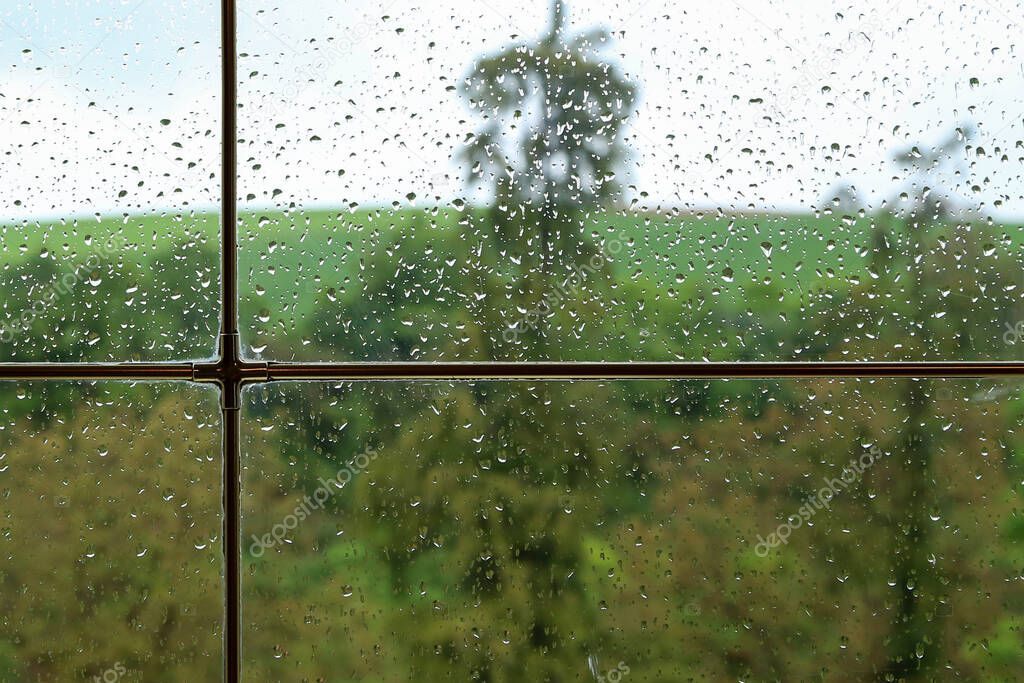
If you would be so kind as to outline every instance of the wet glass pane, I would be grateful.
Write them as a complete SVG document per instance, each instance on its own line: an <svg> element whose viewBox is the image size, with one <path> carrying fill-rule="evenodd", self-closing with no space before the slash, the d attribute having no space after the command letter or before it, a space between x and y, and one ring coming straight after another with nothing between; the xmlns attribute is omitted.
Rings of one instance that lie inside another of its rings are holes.
<svg viewBox="0 0 1024 683"><path fill-rule="evenodd" d="M244 663L252 680L561 680L1011 680L1024 664L1021 521L1024 394L1021 385L959 381L819 380L779 382L645 382L391 383L266 385L247 393L243 439L244 495Z"/></svg>
<svg viewBox="0 0 1024 683"><path fill-rule="evenodd" d="M191 359L212 356L217 328L217 201L219 194L219 17L217 0L179 0L173 3L108 0L77 3L17 0L0 7L0 116L5 130L0 149L0 361L106 361Z"/></svg>
<svg viewBox="0 0 1024 683"><path fill-rule="evenodd" d="M0 384L0 681L80 681L221 680L222 550L220 543L220 427L216 392L184 384L132 385L119 383L7 382Z"/></svg>
<svg viewBox="0 0 1024 683"><path fill-rule="evenodd" d="M248 351L263 358L315 360L613 360L1018 359L1024 342L1021 141L1024 130L1024 85L1014 35L1024 15L1015 3L741 2L681 7L666 2L411 2L287 3L259 0L240 8L240 181L243 216L243 325Z"/></svg>

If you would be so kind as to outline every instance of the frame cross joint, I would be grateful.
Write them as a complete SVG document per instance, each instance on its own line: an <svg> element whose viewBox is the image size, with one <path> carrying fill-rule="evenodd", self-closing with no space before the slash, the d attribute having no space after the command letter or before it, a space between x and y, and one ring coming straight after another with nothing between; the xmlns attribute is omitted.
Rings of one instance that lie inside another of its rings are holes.
<svg viewBox="0 0 1024 683"><path fill-rule="evenodd" d="M265 382L269 381L268 363L247 361L241 358L238 332L221 335L219 353L217 358L209 362L193 364L193 382L215 384L221 389L222 405L223 410L238 410L241 406L241 389L245 384Z"/></svg>

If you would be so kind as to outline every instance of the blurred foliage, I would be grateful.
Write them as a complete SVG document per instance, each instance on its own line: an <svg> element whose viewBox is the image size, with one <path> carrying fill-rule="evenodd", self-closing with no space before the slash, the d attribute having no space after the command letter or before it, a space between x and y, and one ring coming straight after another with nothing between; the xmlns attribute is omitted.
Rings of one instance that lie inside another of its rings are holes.
<svg viewBox="0 0 1024 683"><path fill-rule="evenodd" d="M1013 680L1024 667L1021 500L1024 408L1018 387L966 382L825 379L800 381L582 382L307 384L261 387L246 395L244 536L265 534L370 444L383 453L271 548L244 557L244 657L251 680L378 680L579 681L627 664L629 680ZM942 150L906 150L895 160L911 185L875 214L745 217L648 215L621 211L622 131L640 89L596 56L611 38L605 32L570 33L556 1L547 33L474 63L462 91L482 125L464 149L470 184L491 184L489 207L348 213L346 228L373 244L361 250L328 237L314 266L279 248L280 234L266 230L248 258L275 261L273 289L244 267L243 323L255 352L274 359L294 359L298 347L330 360L761 359L1004 358L1003 332L1024 318L1020 300L1021 250L1002 225L958 216L952 201L925 183ZM28 384L11 386L0 429L0 681L62 681L93 676L123 662L126 680L213 680L220 672L219 498L216 436L193 394L143 384ZM215 247L194 239L161 247L107 275L82 279L75 308L56 300L0 346L3 360L54 360L93 360L160 355L204 357L215 330ZM756 545L869 448L884 455L785 543L760 556ZM63 275L55 260L6 262L0 274L5 322ZM698 222L716 239L741 243L725 262L684 250L683 235ZM293 230L300 219L288 213L242 217L253 230L272 223ZM827 231L843 230L865 267L851 268ZM535 135L509 136L507 121L533 116ZM576 268L604 254L585 282L567 288ZM535 311L527 332L507 332ZM173 310L144 302L178 300ZM966 145L969 129L946 142ZM539 109L522 97L541 92Z"/></svg>

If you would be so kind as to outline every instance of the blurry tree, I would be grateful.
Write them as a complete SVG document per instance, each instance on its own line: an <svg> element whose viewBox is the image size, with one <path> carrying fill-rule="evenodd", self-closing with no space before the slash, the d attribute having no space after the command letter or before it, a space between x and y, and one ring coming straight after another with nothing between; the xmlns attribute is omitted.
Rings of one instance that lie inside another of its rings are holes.
<svg viewBox="0 0 1024 683"><path fill-rule="evenodd" d="M4 418L0 430L0 681L89 681L120 664L137 680L214 680L221 672L220 530L219 429L208 418L217 414L213 392L184 391L169 384L153 384L145 400L134 400L141 393L126 385L104 382L102 387L75 396L75 412L42 427L24 418ZM48 387L34 384L32 393L40 393L51 411L61 415L69 406L48 401Z"/></svg>
<svg viewBox="0 0 1024 683"><path fill-rule="evenodd" d="M576 34L569 29L565 1L555 0L552 4L549 29L538 41L515 44L477 61L462 85L462 94L483 121L462 152L471 188L482 188L493 201L486 220L493 233L491 245L506 251L514 288L523 293L521 305L530 310L540 303L539 297L552 288L555 262L570 268L584 263L597 252L597 245L585 235L586 217L620 197L625 149L619 136L637 101L637 88L602 53L611 43L610 33L600 28Z"/></svg>
<svg viewBox="0 0 1024 683"><path fill-rule="evenodd" d="M597 528L612 511L597 492L609 473L623 467L624 453L609 434L623 425L609 424L593 408L593 397L603 389L584 383L574 387L572 403L559 415L549 407L565 388L455 385L439 407L409 398L402 429L382 446L416 464L394 467L385 487L362 480L356 482L356 507L362 511L358 538L371 537L388 565L394 595L413 595L417 586L436 586L432 594L443 596L443 608L422 600L394 613L393 628L408 654L411 669L437 677L492 681L569 680L585 674L587 658L601 644L593 640L600 607L584 585L594 563L593 541L571 529ZM637 90L601 52L611 43L604 29L575 34L569 29L564 1L553 2L549 29L538 41L517 44L476 62L461 91L484 122L463 151L471 188L483 186L492 204L480 215L468 215L465 226L484 245L474 279L460 275L459 287L497 298L504 292L513 306L489 308L465 334L487 336L497 345L519 311L540 311L537 322L510 342L524 358L548 357L546 329L561 307L542 301L570 272L599 253L600 241L585 231L590 220L618 199L625 150L619 136L636 102ZM594 276L579 288L596 298L613 296L613 279ZM403 278L428 278L421 286L439 290L428 268L403 272ZM467 421L482 418L487 425L479 435L465 430ZM577 305L580 291L562 293L564 308ZM381 282L383 297L393 296L394 287ZM579 425L566 433L565 424Z"/></svg>
<svg viewBox="0 0 1024 683"><path fill-rule="evenodd" d="M970 211L958 202L955 187L961 174L959 163L969 145L971 129L962 125L934 146L914 145L893 155L897 173L907 179L874 217L870 259L873 279L837 299L831 311L817 311L814 329L824 330L824 347L860 358L938 359L999 358L1007 353L998 333L1018 318L1021 257L990 225L972 223ZM926 380L902 383L890 396L902 420L887 496L892 504L885 509L889 579L897 593L885 600L891 622L885 643L887 662L882 669L886 680L923 680L932 678L939 663L953 654L944 623L949 611L944 589L954 578L934 562L941 554L930 514L950 506L936 484L937 468L944 465L935 459L946 441L930 416L953 407L943 402L964 389ZM857 331L872 330L867 338Z"/></svg>
<svg viewBox="0 0 1024 683"><path fill-rule="evenodd" d="M921 235L911 228L925 228L953 220L958 212L962 213L967 210L960 205L958 194L953 186L963 173L962 163L974 132L973 126L960 125L934 145L915 144L895 152L892 161L898 176L904 179L896 188L893 195L883 202L881 211L873 217L872 238L872 264L877 272L885 271L896 253L906 253L907 249L920 249L920 244L914 245Z"/></svg>

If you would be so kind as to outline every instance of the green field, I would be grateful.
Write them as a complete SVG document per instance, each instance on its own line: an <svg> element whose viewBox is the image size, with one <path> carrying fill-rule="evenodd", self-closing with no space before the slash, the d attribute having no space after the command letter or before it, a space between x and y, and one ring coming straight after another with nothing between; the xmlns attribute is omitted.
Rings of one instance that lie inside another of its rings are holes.
<svg viewBox="0 0 1024 683"><path fill-rule="evenodd" d="M1019 305L1015 290L976 281L1003 270L1020 286L1021 232L1008 225L891 224L888 262L880 262L876 245L879 217L827 215L729 215L665 211L655 216L612 211L560 229L606 259L599 273L571 280L578 254L553 254L551 283L564 285L549 327L556 332L545 351L551 359L727 359L737 354L753 360L820 359L807 318L839 319L869 315L851 297L884 302L873 337L890 331L911 335L919 297L936 296L952 311L956 299L974 315L988 315L990 330L963 351L967 357L1017 357L1016 347L1000 343L1006 325L1014 326ZM532 247L496 243L483 209L377 209L242 213L240 234L241 324L247 347L267 357L313 360L333 358L451 360L514 358L516 353L496 348L493 340L552 288L528 274ZM107 240L122 237L128 246L98 268L99 277L72 291L62 305L78 313L51 320L63 337L79 338L88 344L76 359L111 358L119 333L140 361L207 355L215 335L218 258L217 215L170 215L91 219L3 227L8 322L48 283L76 267ZM914 254L943 269L937 291L912 290ZM130 324L113 327L93 319L98 299L123 307ZM873 344L879 359L915 359L895 341L893 347ZM182 320L195 327L192 340L183 337ZM918 358L936 358L935 349L923 346ZM32 349L16 349L17 360L30 360ZM366 327L360 339L351 337L357 327Z"/></svg>
<svg viewBox="0 0 1024 683"><path fill-rule="evenodd" d="M820 380L805 381L304 383L262 386L245 394L245 538L277 532L302 501L347 467L351 479L270 548L249 547L244 559L245 667L254 680L578 680L629 668L629 680L935 680L953 672L966 680L1008 680L1024 663L1020 569L1023 412L1018 385L982 381ZM1021 318L1022 245L1015 227L831 216L602 214L557 230L563 249L543 262L533 233L506 235L486 210L384 210L245 213L240 233L241 323L245 343L265 358L319 360L1017 359L1020 345L1004 338ZM0 682L88 679L122 665L126 680L208 680L220 671L219 423L213 395L182 384L18 383L0 409ZM218 238L216 214L90 219L3 228L3 354L8 361L180 360L212 355L218 328ZM854 457L877 452L881 460L770 553L757 550ZM363 466L352 459L372 445L381 455ZM574 269L605 253L582 277Z"/></svg>

